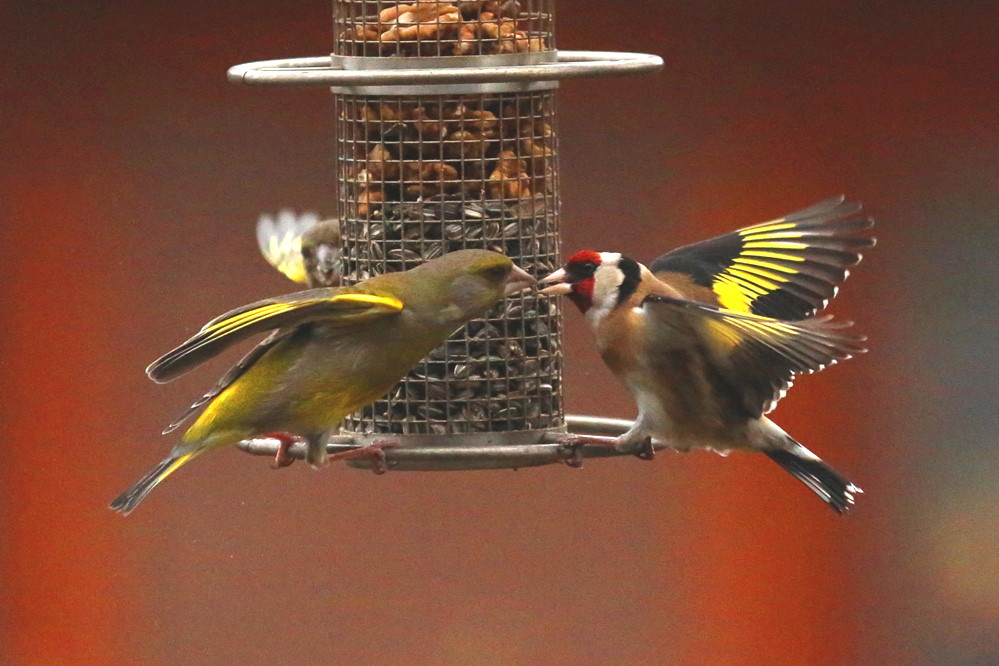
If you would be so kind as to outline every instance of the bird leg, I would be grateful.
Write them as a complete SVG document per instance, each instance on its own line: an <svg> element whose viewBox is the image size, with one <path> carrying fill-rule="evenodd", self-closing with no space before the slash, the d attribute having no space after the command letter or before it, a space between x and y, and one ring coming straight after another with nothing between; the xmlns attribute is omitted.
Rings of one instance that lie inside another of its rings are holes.
<svg viewBox="0 0 999 666"><path fill-rule="evenodd" d="M326 438L324 434L322 435L316 435L306 438L306 460L313 469L320 469L324 467L328 464L328 456L326 446Z"/></svg>
<svg viewBox="0 0 999 666"><path fill-rule="evenodd" d="M283 432L266 434L264 438L276 440L279 444L278 449L271 467L277 469L289 466L295 461L295 458L289 455L288 451L291 445L302 440L297 436Z"/></svg>
<svg viewBox="0 0 999 666"><path fill-rule="evenodd" d="M376 474L380 475L388 472L387 459L384 449L396 447L400 444L397 441L387 440L373 442L372 444L354 449L330 455L328 461L359 459L360 458L367 458L372 466L372 471Z"/></svg>

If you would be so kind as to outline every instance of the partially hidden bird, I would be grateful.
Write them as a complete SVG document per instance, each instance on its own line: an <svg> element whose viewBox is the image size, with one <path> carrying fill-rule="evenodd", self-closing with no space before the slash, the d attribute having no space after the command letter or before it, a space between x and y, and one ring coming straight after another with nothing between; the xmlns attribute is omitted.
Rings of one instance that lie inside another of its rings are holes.
<svg viewBox="0 0 999 666"><path fill-rule="evenodd" d="M378 275L349 287L311 289L242 306L209 322L193 337L152 363L145 372L159 384L170 381L238 342L259 333L272 332L163 433L170 432L201 411L167 457L110 504L111 509L127 514L137 506L153 488L182 465L202 453L248 439L269 437L280 441L285 452L292 441L305 441L308 463L319 467L329 461L323 437L344 418L389 391L413 366L469 320L482 316L504 297L533 285L536 281L504 255L492 251L468 249L452 252L409 270Z"/></svg>
<svg viewBox="0 0 999 666"><path fill-rule="evenodd" d="M788 390L795 375L812 373L864 351L864 338L844 331L853 324L820 314L866 250L876 243L869 231L874 222L862 214L862 205L837 197L774 220L672 250L646 266L615 252L578 251L565 266L540 281L542 294L566 295L581 311L594 332L600 356L637 402L638 415L632 427L613 442L616 448L650 458L657 446L687 451L693 449L761 451L811 489L839 514L849 509L862 491L766 417Z"/></svg>
<svg viewBox="0 0 999 666"><path fill-rule="evenodd" d="M322 219L316 214L308 212L296 215L292 210L284 209L275 216L264 214L257 219L256 234L261 253L270 264L292 281L314 287L335 287L340 285L342 274L341 240L340 221L334 218Z"/></svg>

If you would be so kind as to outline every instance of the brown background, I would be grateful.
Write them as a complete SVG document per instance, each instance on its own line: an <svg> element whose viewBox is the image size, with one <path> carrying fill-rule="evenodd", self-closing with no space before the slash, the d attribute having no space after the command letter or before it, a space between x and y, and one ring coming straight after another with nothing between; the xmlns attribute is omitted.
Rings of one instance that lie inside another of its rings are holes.
<svg viewBox="0 0 999 666"><path fill-rule="evenodd" d="M529 664L672 663L984 663L999 660L999 633L996 290L999 210L999 12L990 1L611 3L559 2L560 47L661 53L668 65L658 76L568 83L560 93L566 249L617 249L646 260L670 247L782 214L842 191L863 201L879 222L880 241L833 307L870 335L871 354L799 383L775 415L780 424L867 489L854 515L840 519L764 457L663 454L652 464L630 459L510 472L370 475L336 466L316 474L302 464L280 472L235 450L205 457L176 475L128 520L105 510L107 501L162 457L173 441L156 433L225 366L225 361L168 386L155 386L142 375L146 363L227 308L288 289L257 257L252 231L258 213L286 206L331 210L331 102L325 90L250 89L226 83L224 69L237 62L328 53L330 28L327 3L7 2L0 5L0 258L0 398L0 662L14 664L95 663L354 663ZM579 316L569 312L567 398L572 411L631 417L634 407L597 360Z"/></svg>

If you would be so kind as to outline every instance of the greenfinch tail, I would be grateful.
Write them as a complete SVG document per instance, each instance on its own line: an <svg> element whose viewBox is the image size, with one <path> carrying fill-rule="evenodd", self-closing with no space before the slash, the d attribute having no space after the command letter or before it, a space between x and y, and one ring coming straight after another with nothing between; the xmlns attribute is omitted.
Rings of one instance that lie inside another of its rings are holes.
<svg viewBox="0 0 999 666"><path fill-rule="evenodd" d="M138 481L114 499L109 506L112 510L120 512L124 515L128 515L159 483L181 466L197 455L201 451L195 451L178 455L172 454L157 465Z"/></svg>

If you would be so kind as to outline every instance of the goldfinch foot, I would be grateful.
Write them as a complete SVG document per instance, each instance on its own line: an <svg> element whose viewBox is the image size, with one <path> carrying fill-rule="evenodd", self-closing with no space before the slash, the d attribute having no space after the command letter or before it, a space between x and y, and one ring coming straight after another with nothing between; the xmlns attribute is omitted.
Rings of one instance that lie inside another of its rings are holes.
<svg viewBox="0 0 999 666"><path fill-rule="evenodd" d="M390 440L382 440L359 448L330 455L328 461L349 460L363 458L367 458L371 464L371 468L374 473L379 475L384 474L388 471L387 458L384 449L391 448L398 446L398 442Z"/></svg>
<svg viewBox="0 0 999 666"><path fill-rule="evenodd" d="M583 461L583 450L586 445L590 445L604 447L615 447L615 440L604 437L568 434L562 437L559 441L557 447L557 452L566 464L571 467L578 468L582 467Z"/></svg>
<svg viewBox="0 0 999 666"><path fill-rule="evenodd" d="M635 454L639 459L649 461L653 460L656 454L651 437L647 437L638 444Z"/></svg>
<svg viewBox="0 0 999 666"><path fill-rule="evenodd" d="M574 468L581 468L583 465L583 459L582 452L584 444L581 437L574 435L565 435L559 439L556 449L558 455L567 466Z"/></svg>
<svg viewBox="0 0 999 666"><path fill-rule="evenodd" d="M643 460L653 460L655 456L655 450L651 435L641 439L635 439L628 434L626 434L614 441L613 445L615 449L623 453L632 454Z"/></svg>
<svg viewBox="0 0 999 666"><path fill-rule="evenodd" d="M279 446L274 459L271 465L272 468L277 469L289 466L296 460L289 453L289 448L298 441L300 441L298 437L285 433L271 433L265 437L278 441Z"/></svg>

